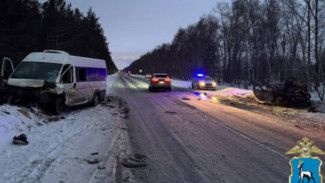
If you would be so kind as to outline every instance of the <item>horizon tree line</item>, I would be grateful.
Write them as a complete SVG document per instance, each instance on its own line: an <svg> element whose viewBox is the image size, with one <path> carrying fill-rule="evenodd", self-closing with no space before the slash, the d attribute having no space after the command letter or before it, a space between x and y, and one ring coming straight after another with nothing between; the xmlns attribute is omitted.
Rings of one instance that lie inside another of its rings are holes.
<svg viewBox="0 0 325 183"><path fill-rule="evenodd" d="M269 83L276 82L282 82L292 77L297 77L307 82L308 90L316 90L320 99L324 101L325 89L325 10L325 2L318 0L234 0L230 3L219 3L210 14L204 16L196 23L185 28L179 28L171 43L164 43L142 56L125 69L136 73L141 69L143 73L166 72L176 78L189 80L198 71L204 72L220 81L245 87L261 82Z"/></svg>
<svg viewBox="0 0 325 183"><path fill-rule="evenodd" d="M109 73L114 73L117 69L111 57L106 37L104 35L104 31L98 21L99 19L90 7L85 16L78 8L72 9L72 4L68 4L63 0L48 0L43 3L39 3L38 0L2 0L0 4L0 59L7 57L11 58L16 66L29 52L41 51L48 49L62 50L74 55L96 58L105 60Z"/></svg>

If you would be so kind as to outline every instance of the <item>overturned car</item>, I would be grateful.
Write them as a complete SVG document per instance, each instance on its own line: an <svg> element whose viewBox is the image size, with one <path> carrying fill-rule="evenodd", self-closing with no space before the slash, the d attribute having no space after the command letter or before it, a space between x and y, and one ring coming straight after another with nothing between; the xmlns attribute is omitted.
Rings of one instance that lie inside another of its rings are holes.
<svg viewBox="0 0 325 183"><path fill-rule="evenodd" d="M255 84L253 88L253 92L256 98L261 101L273 103L287 106L298 107L310 107L311 105L311 99L310 101L311 96L309 92L308 93L308 87L306 82L298 78L289 78L289 79L284 82L286 83L278 83L274 84L266 83L261 83Z"/></svg>

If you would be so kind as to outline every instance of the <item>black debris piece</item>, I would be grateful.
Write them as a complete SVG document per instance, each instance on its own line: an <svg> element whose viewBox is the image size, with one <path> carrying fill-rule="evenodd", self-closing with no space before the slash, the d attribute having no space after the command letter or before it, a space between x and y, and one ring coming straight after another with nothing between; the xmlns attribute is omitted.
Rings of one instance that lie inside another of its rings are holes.
<svg viewBox="0 0 325 183"><path fill-rule="evenodd" d="M86 160L88 164L98 164L100 161L98 159L95 159L91 160Z"/></svg>
<svg viewBox="0 0 325 183"><path fill-rule="evenodd" d="M13 142L11 143L18 145L27 145L29 143L27 139L27 136L25 134L21 134L18 136L14 136L13 138Z"/></svg>
<svg viewBox="0 0 325 183"><path fill-rule="evenodd" d="M189 98L185 97L183 97L182 100L191 100Z"/></svg>
<svg viewBox="0 0 325 183"><path fill-rule="evenodd" d="M99 166L96 168L101 169L105 169L107 167L103 166Z"/></svg>
<svg viewBox="0 0 325 183"><path fill-rule="evenodd" d="M308 110L308 112L317 113L318 112L316 108L314 107L310 107Z"/></svg>
<svg viewBox="0 0 325 183"><path fill-rule="evenodd" d="M124 158L122 161L122 165L125 167L130 168L134 168L143 167L147 165L146 160L147 157L145 155L137 154L132 154L131 156L130 154L128 158Z"/></svg>
<svg viewBox="0 0 325 183"><path fill-rule="evenodd" d="M170 114L177 114L177 112L171 111L165 111L165 113Z"/></svg>
<svg viewBox="0 0 325 183"><path fill-rule="evenodd" d="M130 159L137 162L144 162L145 161L147 157L145 155L137 154L131 154L133 155L129 155L129 159Z"/></svg>

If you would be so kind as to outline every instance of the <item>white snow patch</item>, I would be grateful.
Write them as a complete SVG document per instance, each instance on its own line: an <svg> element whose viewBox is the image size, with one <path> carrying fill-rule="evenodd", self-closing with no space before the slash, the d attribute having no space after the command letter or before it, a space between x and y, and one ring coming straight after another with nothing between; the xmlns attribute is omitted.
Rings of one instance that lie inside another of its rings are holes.
<svg viewBox="0 0 325 183"><path fill-rule="evenodd" d="M116 74L108 75L106 81L107 81L106 92L106 96L110 95L114 92L113 91L114 86L113 85L118 77L119 77L118 73L114 73Z"/></svg>

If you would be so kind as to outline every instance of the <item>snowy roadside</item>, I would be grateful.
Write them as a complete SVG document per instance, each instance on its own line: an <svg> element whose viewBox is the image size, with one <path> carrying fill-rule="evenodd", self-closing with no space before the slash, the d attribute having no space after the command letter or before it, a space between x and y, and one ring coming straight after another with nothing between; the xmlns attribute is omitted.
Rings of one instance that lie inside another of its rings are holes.
<svg viewBox="0 0 325 183"><path fill-rule="evenodd" d="M0 105L0 182L31 182L29 183L39 182L114 182L116 179L117 156L122 152L126 152L125 146L128 140L125 128L126 104L120 99L116 97L108 97L107 101L95 107L84 106L71 108L64 112L59 116L52 116L46 115L35 109L31 109L8 105ZM27 134L29 145L12 145L12 138L21 133ZM107 77L107 94L110 95L113 91L112 87L118 75L114 74Z"/></svg>
<svg viewBox="0 0 325 183"><path fill-rule="evenodd" d="M325 129L325 101L322 101L321 102L315 91L311 93L312 97L312 101L314 109L313 111L309 111L308 112L309 108L305 108L301 109L272 105L265 104L257 100L253 93L252 89L243 89L230 86L226 84L217 86L216 91L202 90L192 90L194 95L195 95L201 100L210 100L211 102L220 103L234 107L240 108L246 110L253 111L257 113L280 118L288 122L292 123L298 128L310 127L314 128ZM180 88L189 89L191 88L191 81L185 81L176 79L172 79L172 86ZM138 75L133 75L138 78L144 79L144 76Z"/></svg>
<svg viewBox="0 0 325 183"><path fill-rule="evenodd" d="M291 123L298 128L314 128L321 129L325 130L325 102L320 100L315 92L312 93L312 101L314 110L310 112L309 108L304 108L300 109L281 106L272 105L261 103L254 95L252 90L230 87L226 85L221 85L216 88L216 91L212 91L198 90L194 94L198 95L198 98L208 100L212 102L220 103L239 108L270 116L281 118L281 119ZM178 87L187 88L191 86L191 81L178 81L180 80L173 80L174 85Z"/></svg>

